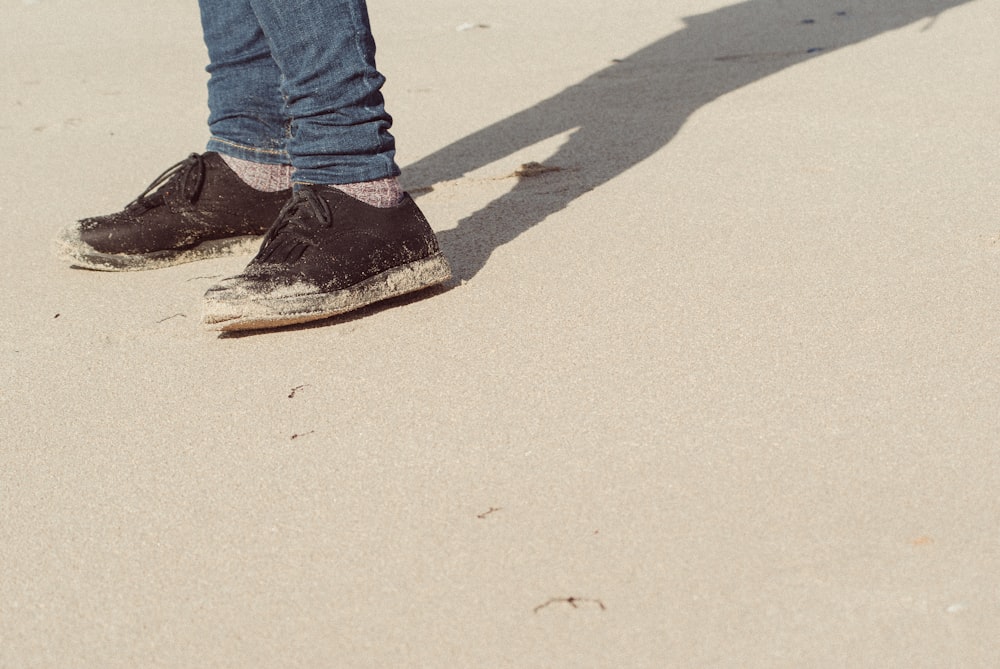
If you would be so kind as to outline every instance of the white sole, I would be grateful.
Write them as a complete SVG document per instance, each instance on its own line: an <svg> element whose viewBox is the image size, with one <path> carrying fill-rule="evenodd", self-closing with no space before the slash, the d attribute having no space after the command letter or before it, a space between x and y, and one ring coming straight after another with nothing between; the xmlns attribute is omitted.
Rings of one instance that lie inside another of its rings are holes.
<svg viewBox="0 0 1000 669"><path fill-rule="evenodd" d="M323 319L349 312L380 301L424 289L447 281L451 276L450 268L442 253L437 254L390 269L341 290L328 293L318 291L315 286L303 283L280 288L269 293L254 295L245 290L241 295L238 284L231 290L219 290L219 296L212 296L212 289L205 296L203 322L208 329L226 332L245 330L274 328Z"/></svg>

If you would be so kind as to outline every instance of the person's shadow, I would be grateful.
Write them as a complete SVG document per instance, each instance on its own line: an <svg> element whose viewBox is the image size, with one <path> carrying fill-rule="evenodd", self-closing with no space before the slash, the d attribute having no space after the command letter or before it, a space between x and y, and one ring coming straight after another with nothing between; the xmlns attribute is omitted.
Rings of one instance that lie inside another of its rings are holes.
<svg viewBox="0 0 1000 669"><path fill-rule="evenodd" d="M562 170L541 173L538 178L521 177L512 190L438 235L443 249L451 261L456 279L469 280L483 267L494 250L566 206L582 194L610 180L664 147L694 112L711 101L786 68L924 19L928 30L939 13L972 0L749 0L685 19L686 26L534 106L465 137L404 168L404 181L418 195L431 189L435 183L453 180L518 150L574 129L568 140L544 165Z"/></svg>

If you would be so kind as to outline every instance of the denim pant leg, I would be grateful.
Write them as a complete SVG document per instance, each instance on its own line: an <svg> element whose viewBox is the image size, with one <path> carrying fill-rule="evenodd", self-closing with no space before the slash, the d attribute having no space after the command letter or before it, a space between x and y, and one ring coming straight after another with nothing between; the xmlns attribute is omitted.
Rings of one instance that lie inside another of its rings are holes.
<svg viewBox="0 0 1000 669"><path fill-rule="evenodd" d="M289 164L287 145L290 128L284 99L280 91L282 74L271 55L270 47L248 0L200 0L202 26L210 60L207 70L211 76L208 83L209 126L211 135L207 149L243 159L272 164Z"/></svg>
<svg viewBox="0 0 1000 669"><path fill-rule="evenodd" d="M270 46L270 54L282 73L281 88L290 124L290 135L286 145L294 171L293 181L300 183L333 184L365 181L398 175L394 139L390 133L391 119L385 110L381 88L385 80L375 67L375 49L365 0L248 0ZM202 0L216 5L220 0Z"/></svg>

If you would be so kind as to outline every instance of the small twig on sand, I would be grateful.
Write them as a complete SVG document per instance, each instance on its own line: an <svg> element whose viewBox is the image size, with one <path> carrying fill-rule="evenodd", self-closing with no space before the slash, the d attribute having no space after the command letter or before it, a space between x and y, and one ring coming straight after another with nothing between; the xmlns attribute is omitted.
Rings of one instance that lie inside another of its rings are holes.
<svg viewBox="0 0 1000 669"><path fill-rule="evenodd" d="M494 507L490 507L490 509L482 513L476 515L478 519L484 519L488 516L494 513L502 510L502 508Z"/></svg>
<svg viewBox="0 0 1000 669"><path fill-rule="evenodd" d="M555 166L546 165L534 161L523 164L509 176L525 178L535 177L546 173L562 171L563 168Z"/></svg>
<svg viewBox="0 0 1000 669"><path fill-rule="evenodd" d="M534 613L555 603L565 603L570 605L573 609L579 608L578 603L586 603L595 604L603 611L607 610L604 604L600 599L594 599L574 597L569 597L567 598L553 598L542 604L534 608Z"/></svg>

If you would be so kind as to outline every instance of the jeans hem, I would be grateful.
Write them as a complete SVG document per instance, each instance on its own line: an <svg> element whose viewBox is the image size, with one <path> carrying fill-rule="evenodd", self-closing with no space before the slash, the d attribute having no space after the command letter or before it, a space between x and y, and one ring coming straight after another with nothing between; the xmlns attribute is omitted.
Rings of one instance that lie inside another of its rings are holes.
<svg viewBox="0 0 1000 669"><path fill-rule="evenodd" d="M267 164L290 165L291 161L287 151L279 149L266 149L253 147L212 136L208 141L206 150L212 151L232 157L244 160Z"/></svg>

